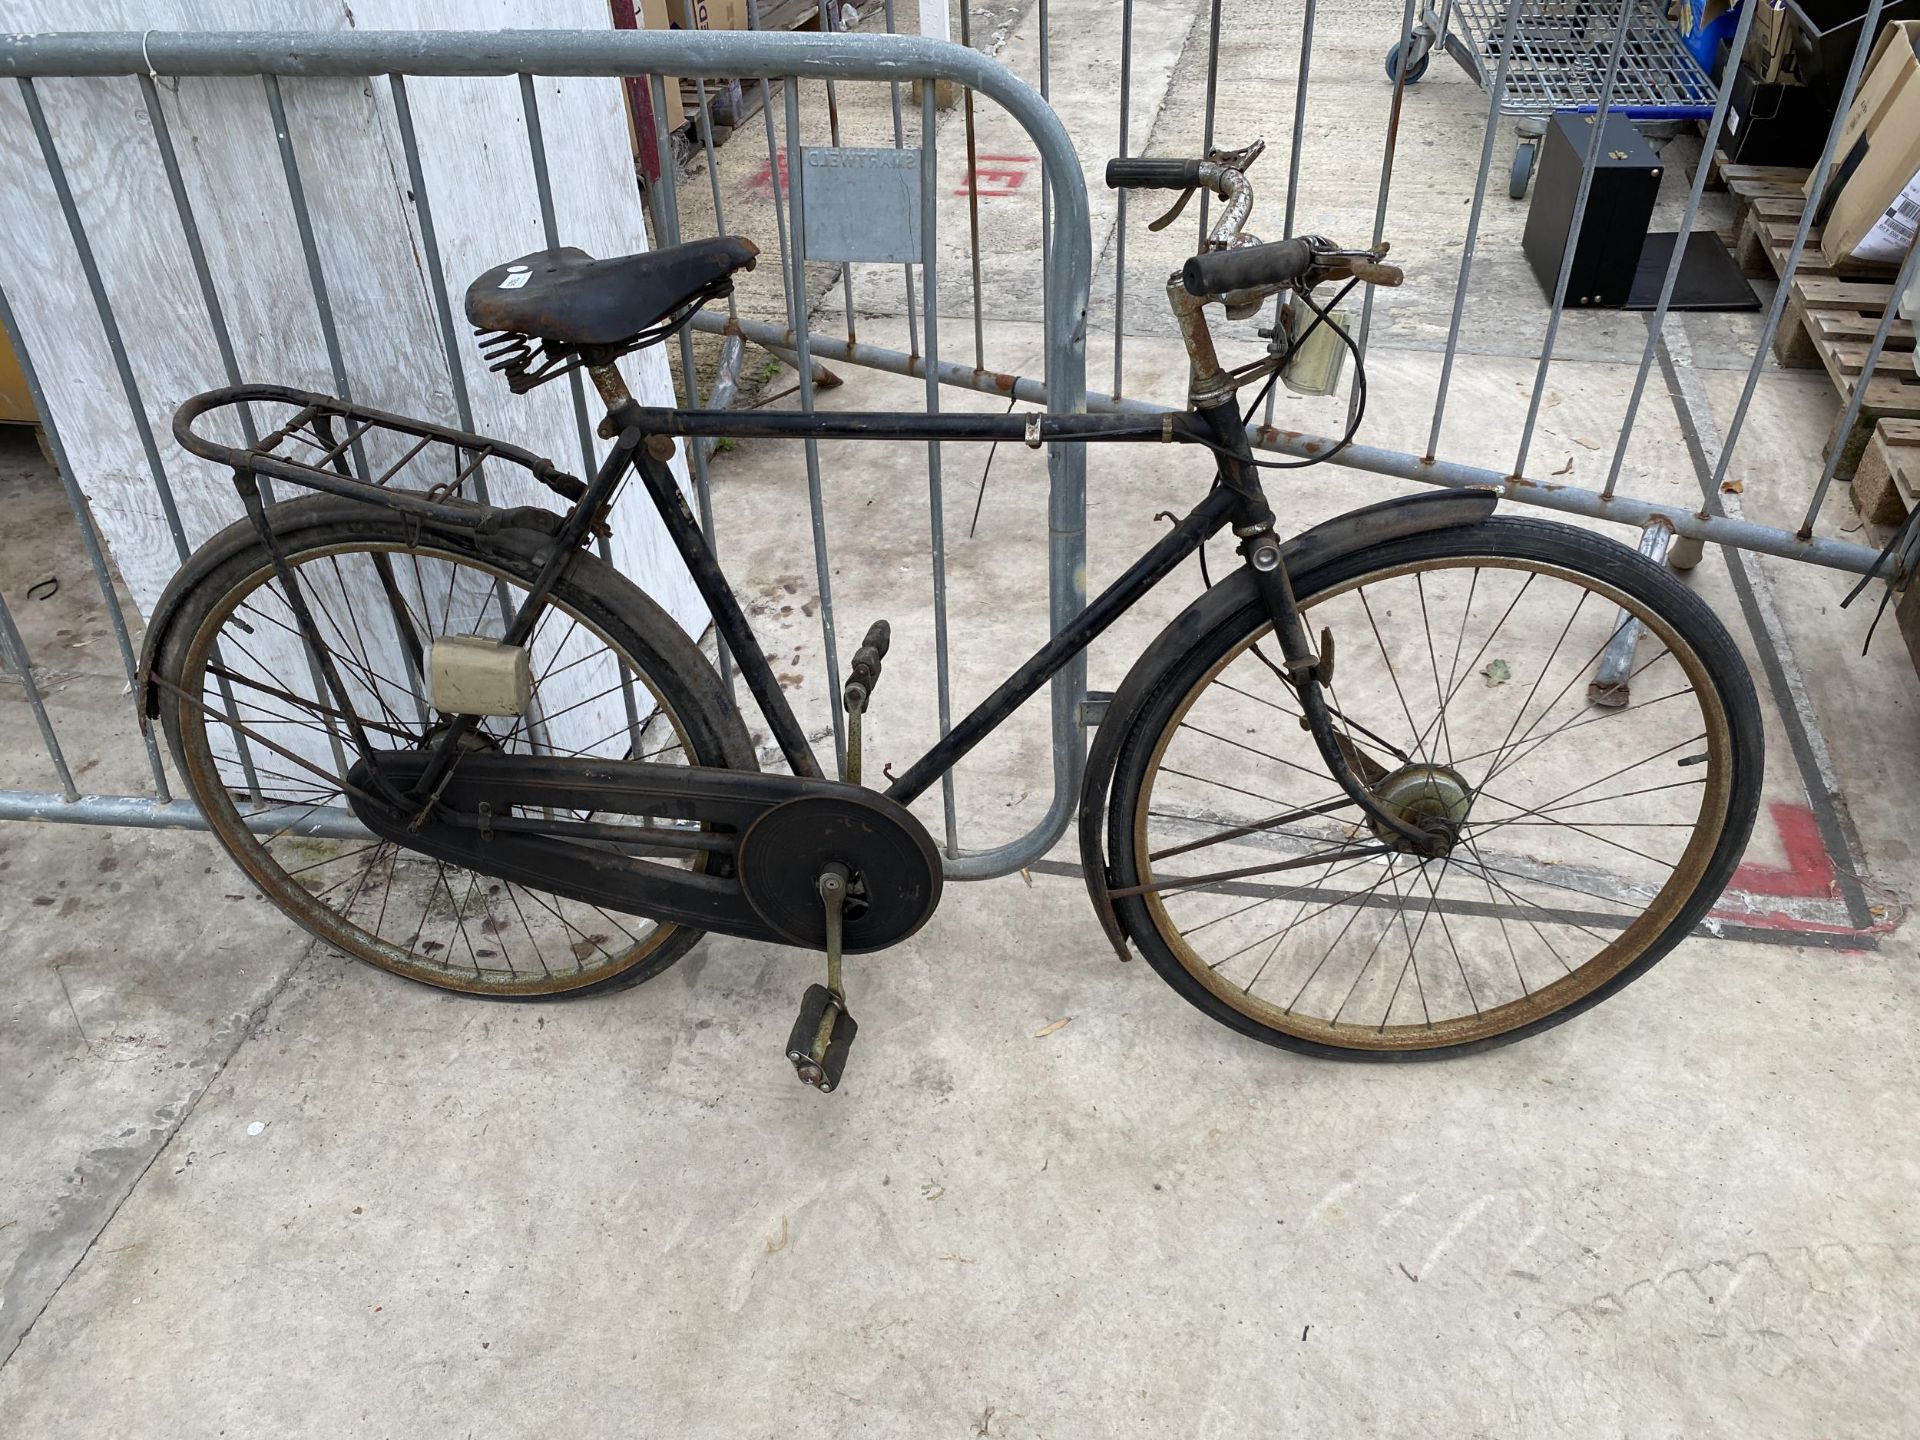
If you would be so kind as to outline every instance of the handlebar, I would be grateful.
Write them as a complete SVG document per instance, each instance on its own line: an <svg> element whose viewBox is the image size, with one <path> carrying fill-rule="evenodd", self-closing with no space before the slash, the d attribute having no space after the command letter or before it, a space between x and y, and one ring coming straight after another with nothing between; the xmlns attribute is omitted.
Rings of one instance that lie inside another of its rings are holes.
<svg viewBox="0 0 1920 1440"><path fill-rule="evenodd" d="M1396 287L1405 276L1399 267L1381 262L1364 253L1336 251L1317 237L1299 237L1276 242L1244 245L1229 250L1205 252L1186 261L1181 274L1182 284L1189 294L1202 298L1258 290L1278 289L1317 272L1325 279L1344 275L1375 286Z"/></svg>
<svg viewBox="0 0 1920 1440"><path fill-rule="evenodd" d="M1182 160L1118 158L1108 161L1105 180L1111 189L1163 189L1183 192L1181 202L1149 228L1160 230L1181 212L1192 190L1205 187L1228 203L1209 235L1209 242L1222 247L1232 244L1250 216L1254 197L1252 187L1240 167L1217 160Z"/></svg>
<svg viewBox="0 0 1920 1440"><path fill-rule="evenodd" d="M1315 265L1315 250L1306 239L1292 239L1204 253L1186 261L1182 271L1182 284L1188 293L1201 298L1230 292L1284 286L1306 275Z"/></svg>
<svg viewBox="0 0 1920 1440"><path fill-rule="evenodd" d="M1200 169L1206 162L1198 160L1153 159L1141 157L1109 159L1104 178L1109 188L1186 190L1200 185Z"/></svg>
<svg viewBox="0 0 1920 1440"><path fill-rule="evenodd" d="M1131 157L1110 159L1104 175L1108 187L1118 189L1158 189L1182 192L1180 201L1149 228L1160 231L1180 213L1193 191L1204 187L1228 202L1208 237L1208 250L1186 262L1180 278L1186 291L1195 297L1248 296L1250 291L1278 289L1305 280L1307 289L1324 280L1350 278L1378 286L1398 286L1404 277L1400 268L1380 262L1386 246L1368 250L1343 250L1319 236L1298 237L1268 244L1238 243L1252 208L1253 190L1244 172L1264 147L1257 141L1242 151L1214 152L1209 158L1192 160Z"/></svg>

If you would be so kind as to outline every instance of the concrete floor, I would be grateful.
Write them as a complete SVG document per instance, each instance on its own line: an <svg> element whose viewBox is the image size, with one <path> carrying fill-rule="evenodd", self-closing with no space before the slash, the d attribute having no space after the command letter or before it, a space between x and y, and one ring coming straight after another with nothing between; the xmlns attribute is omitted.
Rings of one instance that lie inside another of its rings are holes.
<svg viewBox="0 0 1920 1440"><path fill-rule="evenodd" d="M848 966L862 1037L843 1092L825 1099L796 1085L780 1050L812 964L765 946L714 938L642 990L575 1005L495 1007L410 986L309 945L198 836L0 826L0 1156L0 1436L875 1435L1908 1435L1916 1384L1915 946L1906 919L1920 827L1920 685L1890 629L1862 659L1863 615L1837 610L1844 575L1714 552L1693 574L1751 660L1766 708L1769 804L1722 918L1615 1001L1527 1044L1444 1067L1334 1067L1267 1050L1217 1028L1101 941L1066 849L1026 877L953 888L930 925L901 949ZM104 612L45 466L18 442L0 451L1 574L86 790L139 788L145 766ZM1369 440L1423 450L1485 102L1440 61L1408 102L1389 233L1411 277L1375 313ZM913 758L935 731L924 446L821 447L842 643L884 613L897 634L870 728L869 771ZM1044 634L1045 463L1029 451L946 448L945 497L959 710ZM829 729L802 472L793 448L745 444L714 464L722 553L813 734ZM1522 208L1491 198L1442 454L1506 468L1514 456L1546 314L1515 245ZM1322 3L1302 225L1357 239L1369 228L1385 97L1381 7ZM1727 424L1759 321L1712 315L1675 324L1673 382L1657 370L1622 478L1627 493L1700 502L1689 437ZM1564 325L1531 466L1598 482L1645 335L1637 317L1582 314ZM1114 315L1124 316L1127 392L1177 399L1181 370L1152 283L1192 239L1129 217L1126 303L1115 305L1116 207L1096 188L1092 376L1111 377ZM1297 18L1235 3L1222 52L1223 139L1268 135L1256 229L1277 233ZM1770 372L1734 464L1751 518L1795 524L1835 405L1824 379ZM1137 6L1134 149L1172 155L1196 148L1207 7ZM1091 583L1114 574L1206 480L1189 457L1131 450L1090 462ZM1037 209L1031 191L982 204L988 364L1037 373ZM971 846L1017 835L1047 806L1044 718L1031 707L960 770L957 819ZM1112 148L1114 7L1055 0L1052 91L1092 171ZM1289 522L1303 525L1403 487L1327 469L1276 486ZM1199 578L1183 571L1091 655L1094 685L1108 685ZM0 711L0 786L51 787L14 682ZM904 341L897 269L855 271L860 338ZM966 252L951 250L941 294L946 353L971 353ZM752 133L721 152L732 227L754 234ZM861 372L824 405L915 408L920 384ZM1034 13L1010 9L1002 57L1035 74ZM840 87L847 128L890 123L884 97ZM1289 402L1289 424L1336 426L1334 402ZM1841 489L1822 527L1866 539ZM942 126L943 177L963 152L953 117ZM982 114L983 153L1018 143ZM947 195L946 234L964 236L964 199ZM1664 206L1686 178L1677 148Z"/></svg>

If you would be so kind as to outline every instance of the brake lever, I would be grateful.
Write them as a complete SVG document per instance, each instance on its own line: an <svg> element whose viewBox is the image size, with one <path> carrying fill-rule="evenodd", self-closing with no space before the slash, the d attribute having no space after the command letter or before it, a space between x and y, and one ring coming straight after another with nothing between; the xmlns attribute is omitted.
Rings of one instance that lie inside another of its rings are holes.
<svg viewBox="0 0 1920 1440"><path fill-rule="evenodd" d="M1371 249L1338 249L1320 235L1302 236L1314 249L1315 263L1298 287L1309 290L1326 281L1347 278L1386 288L1398 287L1405 279L1401 267L1381 263L1392 247L1386 241Z"/></svg>
<svg viewBox="0 0 1920 1440"><path fill-rule="evenodd" d="M1191 187L1182 192L1170 210L1148 225L1149 232L1158 232L1163 230L1176 220L1188 204L1198 187Z"/></svg>
<svg viewBox="0 0 1920 1440"><path fill-rule="evenodd" d="M1349 266L1349 274L1366 284L1387 288L1398 287L1404 281L1404 272L1400 267L1369 260L1352 262Z"/></svg>
<svg viewBox="0 0 1920 1440"><path fill-rule="evenodd" d="M1205 157L1206 163L1237 172L1244 178L1245 173L1266 149L1264 137L1257 137L1248 145L1236 150L1210 149ZM1172 207L1147 227L1152 232L1160 232L1173 223L1185 209L1200 185L1184 190ZM1209 184L1206 188L1212 190L1217 188Z"/></svg>

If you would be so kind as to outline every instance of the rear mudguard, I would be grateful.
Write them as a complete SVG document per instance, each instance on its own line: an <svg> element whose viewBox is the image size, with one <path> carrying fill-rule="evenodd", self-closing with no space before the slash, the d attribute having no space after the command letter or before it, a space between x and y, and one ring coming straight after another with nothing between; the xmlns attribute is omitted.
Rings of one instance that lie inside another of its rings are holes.
<svg viewBox="0 0 1920 1440"><path fill-rule="evenodd" d="M1168 625L1136 661L1109 704L1088 757L1080 795L1078 822L1081 860L1088 890L1103 929L1122 960L1131 958L1109 891L1112 883L1105 850L1105 820L1120 750L1160 675L1230 615L1258 597L1252 572L1242 566L1208 590ZM1474 488L1428 492L1397 498L1340 515L1285 542L1283 550L1288 572L1296 581L1334 560L1408 535L1476 524L1493 515L1499 496L1494 490Z"/></svg>
<svg viewBox="0 0 1920 1440"><path fill-rule="evenodd" d="M240 519L214 535L193 552L166 586L149 619L137 670L136 695L143 727L159 714L159 692L153 678L154 667L184 601L199 583L231 559L260 545L259 535L250 520ZM480 539L525 550L545 543L557 532L562 517L535 507L503 508L472 504L473 525L458 527L419 522L422 534L447 533L468 541ZM289 499L267 508L266 513L276 535L290 538L301 530L364 517L369 508L365 501L325 494L312 494ZM464 503L449 500L449 508Z"/></svg>

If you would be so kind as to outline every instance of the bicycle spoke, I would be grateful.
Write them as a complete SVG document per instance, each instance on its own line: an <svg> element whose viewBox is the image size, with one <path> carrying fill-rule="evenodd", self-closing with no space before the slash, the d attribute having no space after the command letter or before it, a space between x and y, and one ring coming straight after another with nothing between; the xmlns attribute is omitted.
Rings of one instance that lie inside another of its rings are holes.
<svg viewBox="0 0 1920 1440"><path fill-rule="evenodd" d="M1299 868L1306 868L1330 856L1335 859L1358 858L1387 853L1387 846L1375 846L1326 851L1312 855L1192 877L1174 877L1133 886L1118 888L1110 892L1118 899L1129 895L1201 888L1258 875Z"/></svg>
<svg viewBox="0 0 1920 1440"><path fill-rule="evenodd" d="M1323 772L1273 754L1229 737L1220 735L1184 720L1179 728L1189 730L1232 747L1239 749L1292 770L1307 774L1322 782L1327 778Z"/></svg>
<svg viewBox="0 0 1920 1440"><path fill-rule="evenodd" d="M260 761L243 791L229 741L201 745L202 764L228 805L242 810L253 795L281 810L270 833L228 837L237 821L218 827L230 848L253 845L266 857L263 883L276 900L314 907L332 923L310 926L348 953L456 988L565 989L636 964L679 927L614 914L372 837L342 841L301 834L311 817L355 795L325 750L357 725L378 749L419 750L431 730L400 713L425 703L424 668L431 644L450 634L500 635L506 622L498 609L526 584L427 545L320 548L287 556L314 623L298 623L279 574L269 569L215 613L190 692L170 688L195 735L240 737ZM648 676L575 609L557 599L539 616L525 645L533 662L532 701L520 715L482 718L473 731L484 749L580 756L610 748L660 764L695 763L680 724ZM645 744L629 744L627 726L582 748L569 748L613 721L614 672L632 676L647 709ZM340 681L302 694L310 669L293 668L302 652L327 656ZM217 684L231 692L231 717L207 702ZM701 868L706 852L686 852L660 863ZM454 758L455 776L470 750Z"/></svg>
<svg viewBox="0 0 1920 1440"><path fill-rule="evenodd" d="M1328 709L1331 716L1351 730L1357 730L1373 742L1372 746L1400 763L1406 763L1412 758L1375 732L1350 720L1337 704L1330 702ZM1301 718L1301 712L1280 705L1274 701L1220 678L1216 682L1222 688L1268 707L1287 717L1297 720ZM1287 683L1282 679L1283 688Z"/></svg>
<svg viewBox="0 0 1920 1440"><path fill-rule="evenodd" d="M1506 735L1494 752L1494 756L1482 781L1482 786L1497 773L1501 755L1512 740L1520 722L1538 691L1574 624L1590 592L1583 590L1545 662L1541 664L1527 693L1516 712ZM1610 638L1594 651L1594 660L1602 653ZM1576 679L1583 673L1586 667L1575 670Z"/></svg>
<svg viewBox="0 0 1920 1440"><path fill-rule="evenodd" d="M1403 690L1366 596L1365 586L1361 585L1354 592L1361 604L1387 670L1388 676L1407 722L1409 733L1414 736L1415 753L1423 762L1429 759L1425 746L1421 742L1421 727L1414 722Z"/></svg>
<svg viewBox="0 0 1920 1440"><path fill-rule="evenodd" d="M1332 797L1307 807L1285 811L1262 820L1229 827L1201 839L1151 852L1148 859L1158 861L1203 848L1260 834L1278 834L1292 838L1317 839L1325 838L1279 828L1296 820L1335 813L1339 810L1353 807L1353 802L1343 795L1337 798ZM1152 818L1183 820L1189 817L1173 813L1150 811Z"/></svg>
<svg viewBox="0 0 1920 1440"><path fill-rule="evenodd" d="M1344 905L1358 906L1361 899L1377 890L1382 882L1378 881L1373 885L1350 895L1344 895L1301 918L1302 921L1309 921L1331 910ZM1209 967L1216 969L1221 968L1233 958L1284 933L1284 929L1258 938ZM1375 857L1368 856L1356 861L1322 878L1314 888L1324 885L1327 880L1350 872ZM1294 898L1292 890L1284 890L1263 898L1259 903L1263 904L1275 899ZM1314 898L1313 889L1309 888L1302 897L1304 903L1309 902Z"/></svg>
<svg viewBox="0 0 1920 1440"><path fill-rule="evenodd" d="M1273 958L1285 942L1287 936L1297 924L1309 901L1303 898L1293 920L1277 934L1254 974L1242 988L1244 993L1251 994L1254 987L1264 975ZM1316 887L1325 885L1337 861L1329 861L1325 871L1314 883Z"/></svg>
<svg viewBox="0 0 1920 1440"><path fill-rule="evenodd" d="M1337 1026L1346 1008L1359 988L1392 927L1398 911L1397 906L1395 911L1384 916L1381 929L1341 1003L1329 1018L1329 1024ZM1397 883L1392 883L1393 867L1399 857L1390 857L1386 875L1381 883L1390 883L1398 896Z"/></svg>
<svg viewBox="0 0 1920 1440"><path fill-rule="evenodd" d="M1447 757L1445 764L1452 765L1451 746L1447 731L1445 702L1433 639L1431 622L1428 610L1423 576L1416 571L1415 578L1424 634L1432 671L1436 701L1436 721L1438 732L1436 753L1444 753Z"/></svg>

